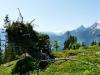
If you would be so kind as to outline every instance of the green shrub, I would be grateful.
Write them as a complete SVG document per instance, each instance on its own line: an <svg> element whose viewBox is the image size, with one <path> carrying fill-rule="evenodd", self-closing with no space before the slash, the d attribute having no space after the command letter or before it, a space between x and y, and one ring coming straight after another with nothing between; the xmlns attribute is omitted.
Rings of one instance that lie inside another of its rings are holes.
<svg viewBox="0 0 100 75"><path fill-rule="evenodd" d="M57 51L53 52L54 57L64 57L64 53L60 51Z"/></svg>
<svg viewBox="0 0 100 75"><path fill-rule="evenodd" d="M36 63L37 62L34 62L32 58L26 57L22 59L17 62L15 66L12 70L12 74L18 74L23 75L21 74L26 74L30 71L32 71L37 68Z"/></svg>
<svg viewBox="0 0 100 75"><path fill-rule="evenodd" d="M87 70L86 69L83 73L83 75L90 75L90 72Z"/></svg>

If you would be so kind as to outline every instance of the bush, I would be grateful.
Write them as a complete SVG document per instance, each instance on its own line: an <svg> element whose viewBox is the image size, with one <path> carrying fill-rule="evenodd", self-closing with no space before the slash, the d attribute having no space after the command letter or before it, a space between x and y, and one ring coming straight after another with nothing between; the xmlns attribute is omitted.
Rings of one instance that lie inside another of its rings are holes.
<svg viewBox="0 0 100 75"><path fill-rule="evenodd" d="M27 57L24 58L18 61L12 71L12 74L18 74L23 75L21 74L26 74L30 71L32 71L37 68L36 63L37 62L33 62L35 61L31 58Z"/></svg>
<svg viewBox="0 0 100 75"><path fill-rule="evenodd" d="M41 69L45 69L46 67L49 63L50 62L45 61L41 61L39 64L39 68Z"/></svg>
<svg viewBox="0 0 100 75"><path fill-rule="evenodd" d="M90 75L90 72L87 70L86 69L83 73L83 75Z"/></svg>

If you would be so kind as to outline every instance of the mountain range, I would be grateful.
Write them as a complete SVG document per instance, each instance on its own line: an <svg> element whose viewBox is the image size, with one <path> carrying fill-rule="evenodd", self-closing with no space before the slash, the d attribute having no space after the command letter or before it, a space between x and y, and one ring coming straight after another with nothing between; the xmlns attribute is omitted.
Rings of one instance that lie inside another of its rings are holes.
<svg viewBox="0 0 100 75"><path fill-rule="evenodd" d="M96 41L99 42L100 41L100 37L97 35L100 35L100 21L95 22L94 24L89 27L87 27L87 28L82 25L78 28L74 30L70 31L66 31L66 32L62 34L60 33L59 35L52 32L46 34L50 35L49 36L52 44L53 44L54 40L58 40L58 42L61 50L64 46L64 43L66 39L67 39L69 35L68 36L69 32L71 36L72 35L76 37L77 37L78 42L80 43L84 42L86 45L90 45L92 41Z"/></svg>

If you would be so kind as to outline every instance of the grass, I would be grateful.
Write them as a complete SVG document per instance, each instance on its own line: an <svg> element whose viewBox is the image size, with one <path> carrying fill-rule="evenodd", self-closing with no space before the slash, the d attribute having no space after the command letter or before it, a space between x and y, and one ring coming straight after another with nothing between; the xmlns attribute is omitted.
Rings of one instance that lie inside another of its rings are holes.
<svg viewBox="0 0 100 75"><path fill-rule="evenodd" d="M86 46L88 47L84 47L77 50L71 50L57 51L53 52L54 56L55 56L59 58L68 58L75 59L78 61L71 60L65 61L63 60L57 61L53 63L49 64L45 70L43 70L39 71L41 70L30 72L30 75L37 75L38 72L38 75L100 75L100 54L96 54L97 51L100 51L100 47L94 46ZM8 64L11 66L5 67L2 65L0 67L0 75L11 75L11 71L14 66L16 62L17 61L13 61Z"/></svg>
<svg viewBox="0 0 100 75"><path fill-rule="evenodd" d="M11 75L12 69L15 65L17 61L18 60L10 62L9 63L3 64L0 66L0 75Z"/></svg>

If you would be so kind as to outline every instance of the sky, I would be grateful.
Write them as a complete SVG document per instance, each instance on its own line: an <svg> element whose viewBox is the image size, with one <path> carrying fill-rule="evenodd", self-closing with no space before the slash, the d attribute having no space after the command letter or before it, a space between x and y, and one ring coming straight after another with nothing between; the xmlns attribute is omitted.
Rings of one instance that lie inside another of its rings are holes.
<svg viewBox="0 0 100 75"><path fill-rule="evenodd" d="M35 19L34 24L35 22L36 26L34 26L34 29L40 32L55 32L55 33L67 31L75 29L81 26L82 25L86 26L84 27L88 27L90 26L96 21L100 20L100 0L0 0L0 28L2 28L4 24L4 21L3 21L6 14L8 14L11 20L15 21L15 19L16 21L19 15L17 8L19 8L24 18L24 21L29 22L34 19Z"/></svg>

